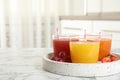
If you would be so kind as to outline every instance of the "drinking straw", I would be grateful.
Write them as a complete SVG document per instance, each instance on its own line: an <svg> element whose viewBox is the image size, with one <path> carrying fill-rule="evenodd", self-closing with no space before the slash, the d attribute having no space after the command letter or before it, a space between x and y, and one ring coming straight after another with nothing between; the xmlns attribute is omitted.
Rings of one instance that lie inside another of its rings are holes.
<svg viewBox="0 0 120 80"><path fill-rule="evenodd" d="M59 39L60 35L58 26L57 28L56 26L55 31L56 35L55 33L57 39Z"/></svg>

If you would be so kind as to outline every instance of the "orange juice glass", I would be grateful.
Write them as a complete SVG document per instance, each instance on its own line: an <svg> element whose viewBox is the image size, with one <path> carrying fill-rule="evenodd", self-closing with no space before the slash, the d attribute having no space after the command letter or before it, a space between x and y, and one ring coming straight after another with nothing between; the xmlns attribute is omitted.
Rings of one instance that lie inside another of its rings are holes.
<svg viewBox="0 0 120 80"><path fill-rule="evenodd" d="M102 35L101 36L100 41L100 45L99 56L99 60L100 60L105 57L109 55L111 50L111 48L112 38L111 40L112 36L111 34L104 34Z"/></svg>
<svg viewBox="0 0 120 80"><path fill-rule="evenodd" d="M73 63L96 63L98 61L99 51L99 41L89 42L90 41L86 41L72 42L71 40L70 45L70 49L71 59Z"/></svg>

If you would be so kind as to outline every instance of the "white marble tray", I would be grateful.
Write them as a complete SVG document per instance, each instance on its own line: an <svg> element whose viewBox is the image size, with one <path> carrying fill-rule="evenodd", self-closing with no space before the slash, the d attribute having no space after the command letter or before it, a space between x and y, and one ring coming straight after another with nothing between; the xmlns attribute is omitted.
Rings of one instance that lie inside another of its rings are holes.
<svg viewBox="0 0 120 80"><path fill-rule="evenodd" d="M43 69L50 72L57 74L59 74L69 76L76 76L89 77L104 76L112 75L115 74L120 73L120 60L115 61L108 63L97 63L89 64L85 64L79 63L81 64L75 63L73 63L59 62L48 59L54 54L50 53L46 55L43 57ZM120 57L120 55L116 55L119 57Z"/></svg>

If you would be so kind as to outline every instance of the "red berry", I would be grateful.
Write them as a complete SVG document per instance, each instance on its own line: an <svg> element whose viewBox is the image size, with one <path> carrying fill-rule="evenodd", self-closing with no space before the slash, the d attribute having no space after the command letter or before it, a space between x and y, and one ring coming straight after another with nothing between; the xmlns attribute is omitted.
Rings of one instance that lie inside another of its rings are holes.
<svg viewBox="0 0 120 80"><path fill-rule="evenodd" d="M117 57L113 56L111 57L111 61L116 61L117 59Z"/></svg>
<svg viewBox="0 0 120 80"><path fill-rule="evenodd" d="M51 60L62 62L64 62L64 59L54 56L53 57L52 55Z"/></svg>
<svg viewBox="0 0 120 80"><path fill-rule="evenodd" d="M116 57L118 56L114 54L112 54L108 55L108 56L103 58L102 61L102 63L115 61L119 58Z"/></svg>
<svg viewBox="0 0 120 80"><path fill-rule="evenodd" d="M102 59L102 63L111 62L111 61L110 57L105 57Z"/></svg>

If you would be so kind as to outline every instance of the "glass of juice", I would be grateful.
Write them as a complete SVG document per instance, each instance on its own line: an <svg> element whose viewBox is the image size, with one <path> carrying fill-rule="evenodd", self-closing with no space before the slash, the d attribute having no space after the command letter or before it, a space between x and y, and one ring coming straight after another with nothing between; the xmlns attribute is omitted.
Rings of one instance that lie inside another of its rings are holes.
<svg viewBox="0 0 120 80"><path fill-rule="evenodd" d="M70 49L71 59L73 63L97 63L99 54L99 40L89 41L80 39L80 41L76 42L70 41Z"/></svg>
<svg viewBox="0 0 120 80"><path fill-rule="evenodd" d="M54 35L53 38L53 45L54 55L55 57L59 57L63 59L64 59L65 62L71 62L70 51L69 44L70 40L74 41L78 41L77 37L72 37L74 36L78 36L76 35L61 35L57 36L59 35Z"/></svg>
<svg viewBox="0 0 120 80"><path fill-rule="evenodd" d="M100 39L100 45L99 56L99 60L100 60L105 57L109 55L111 50L112 36L111 34L101 34Z"/></svg>
<svg viewBox="0 0 120 80"><path fill-rule="evenodd" d="M97 35L99 34L88 34L87 37L87 41L92 42L97 41L95 40L99 40L100 41L100 45L99 56L99 60L100 60L105 57L109 55L111 50L111 49L112 35L110 34L103 33L101 34Z"/></svg>

